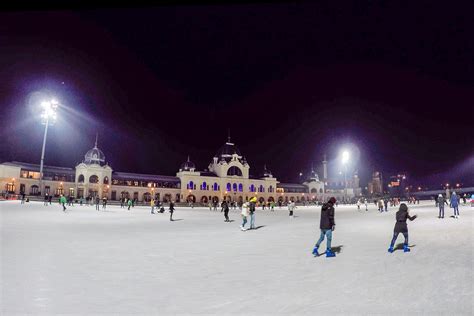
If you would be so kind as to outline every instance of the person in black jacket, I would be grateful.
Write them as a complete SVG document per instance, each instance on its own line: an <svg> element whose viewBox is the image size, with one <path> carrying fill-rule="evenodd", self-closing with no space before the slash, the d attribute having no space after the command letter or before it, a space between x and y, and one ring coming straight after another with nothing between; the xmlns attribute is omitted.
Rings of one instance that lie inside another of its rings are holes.
<svg viewBox="0 0 474 316"><path fill-rule="evenodd" d="M335 253L331 249L332 233L335 229L335 221L334 217L335 215L334 204L336 203L336 199L333 197L331 197L328 202L323 205L321 211L320 224L320 228L321 232L320 237L315 246L312 253L316 256L319 256L318 249L320 245L323 241L325 236L327 237L327 244L326 257L335 257Z"/></svg>
<svg viewBox="0 0 474 316"><path fill-rule="evenodd" d="M400 232L402 233L405 239L404 244L404 252L409 252L410 250L408 247L408 236L407 219L411 219L409 220L412 221L417 217L417 215L411 216L409 214L407 205L405 203L401 203L399 210L396 214L396 224L395 224L393 236L388 252L392 253L394 251L393 247L397 238Z"/></svg>
<svg viewBox="0 0 474 316"><path fill-rule="evenodd" d="M170 217L170 221L173 221L173 218L172 218L174 211L174 205L173 201L170 201L169 206Z"/></svg>
<svg viewBox="0 0 474 316"><path fill-rule="evenodd" d="M229 207L228 202L224 200L222 203L222 208L221 213L223 210L225 218L225 222L230 222L228 215L229 211Z"/></svg>

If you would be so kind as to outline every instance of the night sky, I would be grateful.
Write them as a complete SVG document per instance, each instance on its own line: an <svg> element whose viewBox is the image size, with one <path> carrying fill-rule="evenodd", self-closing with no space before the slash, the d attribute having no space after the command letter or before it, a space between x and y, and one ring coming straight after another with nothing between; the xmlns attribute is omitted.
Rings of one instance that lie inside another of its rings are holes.
<svg viewBox="0 0 474 316"><path fill-rule="evenodd" d="M267 3L220 5L143 5L125 8L89 7L65 9L49 7L42 10L13 9L0 13L0 74L1 140L0 161L14 160L35 163L40 161L43 128L38 118L39 101L49 94L63 103L57 124L49 129L45 164L73 167L94 144L95 134L99 132L99 145L113 169L119 171L173 175L189 154L199 170L206 168L217 150L226 142L229 128L232 139L249 161L252 175L260 175L264 162L280 181L299 181L299 172L308 172L312 160L319 169L324 153L331 160L336 159L342 147L358 148L360 154L350 167L359 170L364 186L372 170L380 170L387 174L405 171L415 180L434 184L449 181L473 182L474 176L473 158L474 112L474 6L462 1L447 8L432 1L352 2L337 3ZM334 162L334 171L340 167Z"/></svg>

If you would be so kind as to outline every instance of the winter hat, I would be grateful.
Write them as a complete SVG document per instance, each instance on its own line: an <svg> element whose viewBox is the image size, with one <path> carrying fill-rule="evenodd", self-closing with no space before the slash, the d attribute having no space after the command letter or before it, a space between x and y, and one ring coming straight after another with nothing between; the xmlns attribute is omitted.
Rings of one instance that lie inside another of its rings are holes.
<svg viewBox="0 0 474 316"><path fill-rule="evenodd" d="M408 211L408 208L406 204L405 203L401 203L400 206L399 210L402 211Z"/></svg>
<svg viewBox="0 0 474 316"><path fill-rule="evenodd" d="M328 202L332 204L335 204L336 202L336 198L335 197L331 197Z"/></svg>
<svg viewBox="0 0 474 316"><path fill-rule="evenodd" d="M437 195L440 197L442 197L442 194Z"/></svg>

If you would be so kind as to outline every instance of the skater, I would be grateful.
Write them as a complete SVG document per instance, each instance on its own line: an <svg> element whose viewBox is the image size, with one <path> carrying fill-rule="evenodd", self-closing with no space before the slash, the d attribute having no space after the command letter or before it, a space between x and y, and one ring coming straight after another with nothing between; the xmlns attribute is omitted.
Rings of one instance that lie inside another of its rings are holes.
<svg viewBox="0 0 474 316"><path fill-rule="evenodd" d="M66 210L66 206L65 206L67 202L66 197L62 195L61 195L59 200L60 206L61 204L63 208L63 212L67 211Z"/></svg>
<svg viewBox="0 0 474 316"><path fill-rule="evenodd" d="M102 209L104 209L105 211L107 204L107 198L105 195L102 200Z"/></svg>
<svg viewBox="0 0 474 316"><path fill-rule="evenodd" d="M154 212L155 206L155 200L152 198L150 202L151 210L151 214L155 214L155 210Z"/></svg>
<svg viewBox="0 0 474 316"><path fill-rule="evenodd" d="M82 196L80 199L80 206L84 206L83 205L84 198Z"/></svg>
<svg viewBox="0 0 474 316"><path fill-rule="evenodd" d="M250 222L250 228L248 229L255 229L255 214L257 199L256 197L252 197L249 202L249 206Z"/></svg>
<svg viewBox="0 0 474 316"><path fill-rule="evenodd" d="M248 230L245 227L245 226L247 222L247 218L249 215L249 205L248 203L244 203L242 209L241 216L242 214L242 223L240 227L242 231Z"/></svg>
<svg viewBox="0 0 474 316"><path fill-rule="evenodd" d="M170 221L173 221L172 217L173 215L174 209L174 205L173 201L170 200L169 208L170 216Z"/></svg>
<svg viewBox="0 0 474 316"><path fill-rule="evenodd" d="M128 209L129 211L131 206L132 208L133 203L132 205L132 200L130 199L127 200Z"/></svg>
<svg viewBox="0 0 474 316"><path fill-rule="evenodd" d="M437 203L439 208L439 214L438 218L444 218L444 204L448 205L447 201L444 198L442 194L439 194L437 199Z"/></svg>
<svg viewBox="0 0 474 316"><path fill-rule="evenodd" d="M368 210L368 200L366 199L364 199L364 202L365 206L367 212Z"/></svg>
<svg viewBox="0 0 474 316"><path fill-rule="evenodd" d="M459 202L458 197L455 191L453 191L453 192L450 199L451 205L454 211L454 218L459 218L459 211L458 206L459 208Z"/></svg>
<svg viewBox="0 0 474 316"><path fill-rule="evenodd" d="M126 199L122 197L120 200L121 203L120 204L121 208L124 208L125 200Z"/></svg>
<svg viewBox="0 0 474 316"><path fill-rule="evenodd" d="M96 196L95 199L96 210L99 211L99 208L100 200L99 196Z"/></svg>
<svg viewBox="0 0 474 316"><path fill-rule="evenodd" d="M388 212L388 200L386 197L384 200L385 212Z"/></svg>
<svg viewBox="0 0 474 316"><path fill-rule="evenodd" d="M25 193L21 193L21 204L24 204L25 202Z"/></svg>
<svg viewBox="0 0 474 316"><path fill-rule="evenodd" d="M273 201L270 203L271 211L274 212L275 204L275 202Z"/></svg>
<svg viewBox="0 0 474 316"><path fill-rule="evenodd" d="M381 198L378 202L378 208L379 212L383 212L383 201Z"/></svg>
<svg viewBox="0 0 474 316"><path fill-rule="evenodd" d="M321 229L320 237L315 246L312 253L316 256L319 256L318 250L320 245L323 241L325 236L327 237L327 244L326 257L336 257L335 253L331 250L332 233L335 229L335 214L334 205L336 201L335 197L331 197L328 202L323 205L321 210L320 225L320 231Z"/></svg>
<svg viewBox="0 0 474 316"><path fill-rule="evenodd" d="M210 211L212 211L212 204L209 200L208 206Z"/></svg>
<svg viewBox="0 0 474 316"><path fill-rule="evenodd" d="M289 205L288 203L289 217L293 219L294 217L294 210L296 206L295 207L295 203L294 201L290 201Z"/></svg>
<svg viewBox="0 0 474 316"><path fill-rule="evenodd" d="M225 222L230 222L228 215L229 211L229 209L228 202L224 201L222 203L222 208L221 213L223 210L225 218Z"/></svg>
<svg viewBox="0 0 474 316"><path fill-rule="evenodd" d="M47 206L48 204L49 199L48 194L45 194L44 199L44 205Z"/></svg>
<svg viewBox="0 0 474 316"><path fill-rule="evenodd" d="M360 200L361 199L357 200L357 209L360 210L360 206L361 204Z"/></svg>
<svg viewBox="0 0 474 316"><path fill-rule="evenodd" d="M400 232L402 233L405 239L404 244L404 252L409 252L410 250L408 244L408 236L407 219L411 219L409 220L412 221L417 218L417 215L411 216L409 214L407 205L405 203L401 203L399 210L396 214L396 224L395 224L393 236L388 252L393 253L394 250L393 247L397 238Z"/></svg>

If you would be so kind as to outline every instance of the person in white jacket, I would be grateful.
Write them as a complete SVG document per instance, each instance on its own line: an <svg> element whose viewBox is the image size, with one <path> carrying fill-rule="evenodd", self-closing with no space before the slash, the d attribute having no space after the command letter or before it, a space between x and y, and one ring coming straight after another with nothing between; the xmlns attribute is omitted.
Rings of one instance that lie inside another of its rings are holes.
<svg viewBox="0 0 474 316"><path fill-rule="evenodd" d="M242 223L240 227L242 231L248 230L245 228L245 224L247 223L247 218L249 215L250 214L249 209L249 204L247 202L242 205L242 209L241 213L242 217Z"/></svg>

